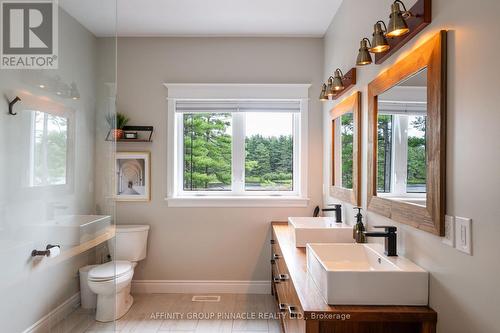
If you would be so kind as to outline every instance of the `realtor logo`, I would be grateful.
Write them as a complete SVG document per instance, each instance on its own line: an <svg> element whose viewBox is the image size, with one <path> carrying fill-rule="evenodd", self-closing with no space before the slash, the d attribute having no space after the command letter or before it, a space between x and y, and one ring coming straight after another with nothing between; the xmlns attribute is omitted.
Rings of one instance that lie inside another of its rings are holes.
<svg viewBox="0 0 500 333"><path fill-rule="evenodd" d="M57 0L47 0L43 1L1 1L1 61L0 68L5 69L56 69L58 65L58 57L57 53L58 49L58 7Z"/></svg>

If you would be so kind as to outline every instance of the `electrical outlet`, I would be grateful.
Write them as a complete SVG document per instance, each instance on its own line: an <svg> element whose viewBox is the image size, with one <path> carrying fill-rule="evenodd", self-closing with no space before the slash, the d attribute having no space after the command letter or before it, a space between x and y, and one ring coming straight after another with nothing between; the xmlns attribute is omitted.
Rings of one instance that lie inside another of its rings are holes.
<svg viewBox="0 0 500 333"><path fill-rule="evenodd" d="M455 248L460 251L470 255L472 255L472 239L471 235L472 229L471 225L473 220L467 218L457 217L455 219L455 235L456 241Z"/></svg>
<svg viewBox="0 0 500 333"><path fill-rule="evenodd" d="M445 218L445 234L443 238L442 239L442 243L447 245L451 247L455 247L455 217L446 215Z"/></svg>

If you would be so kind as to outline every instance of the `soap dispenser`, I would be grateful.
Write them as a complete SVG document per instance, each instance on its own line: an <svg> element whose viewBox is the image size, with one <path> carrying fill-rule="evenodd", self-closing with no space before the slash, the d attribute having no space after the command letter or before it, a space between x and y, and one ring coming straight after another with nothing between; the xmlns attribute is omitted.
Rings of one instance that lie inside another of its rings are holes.
<svg viewBox="0 0 500 333"><path fill-rule="evenodd" d="M366 231L363 222L363 217L361 213L361 209L362 208L358 207L353 208L358 210L358 212L356 215L356 223L353 228L353 239L354 239L356 243L366 243L366 238L364 232Z"/></svg>

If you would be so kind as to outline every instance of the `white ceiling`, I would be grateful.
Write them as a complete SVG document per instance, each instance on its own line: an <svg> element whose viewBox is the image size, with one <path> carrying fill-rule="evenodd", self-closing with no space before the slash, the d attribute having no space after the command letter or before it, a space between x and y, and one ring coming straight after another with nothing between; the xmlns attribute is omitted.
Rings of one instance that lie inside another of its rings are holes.
<svg viewBox="0 0 500 333"><path fill-rule="evenodd" d="M71 15L97 36L115 36L115 25L117 16L118 35L123 36L315 36L319 37L323 36L340 5L343 0L117 0L118 6L114 0L59 0L60 5Z"/></svg>

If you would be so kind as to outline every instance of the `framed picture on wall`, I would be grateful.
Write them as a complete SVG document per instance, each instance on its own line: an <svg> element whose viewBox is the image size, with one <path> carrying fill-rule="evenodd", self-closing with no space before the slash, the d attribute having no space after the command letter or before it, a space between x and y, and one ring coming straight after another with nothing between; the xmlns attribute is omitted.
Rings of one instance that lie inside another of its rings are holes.
<svg viewBox="0 0 500 333"><path fill-rule="evenodd" d="M151 172L150 167L150 152L117 152L115 157L116 161L115 182L115 196L117 201L150 201Z"/></svg>

